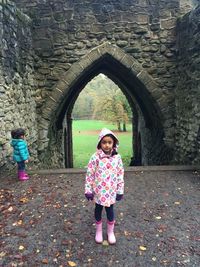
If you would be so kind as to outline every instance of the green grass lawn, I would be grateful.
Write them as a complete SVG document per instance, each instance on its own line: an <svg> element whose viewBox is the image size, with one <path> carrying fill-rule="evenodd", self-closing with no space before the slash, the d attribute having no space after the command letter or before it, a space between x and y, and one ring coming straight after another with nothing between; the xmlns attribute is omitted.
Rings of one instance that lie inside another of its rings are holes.
<svg viewBox="0 0 200 267"><path fill-rule="evenodd" d="M120 133L116 131L116 126L110 123L105 122L101 121L87 120L73 120L73 159L75 168L82 168L87 166L89 160L92 154L96 151L96 147L98 138L98 135L102 128L107 128L115 132L118 138L120 143L119 152L121 154L124 166L129 166L130 161L132 156L132 132L131 125L127 125L127 133ZM95 131L94 133L91 131Z"/></svg>

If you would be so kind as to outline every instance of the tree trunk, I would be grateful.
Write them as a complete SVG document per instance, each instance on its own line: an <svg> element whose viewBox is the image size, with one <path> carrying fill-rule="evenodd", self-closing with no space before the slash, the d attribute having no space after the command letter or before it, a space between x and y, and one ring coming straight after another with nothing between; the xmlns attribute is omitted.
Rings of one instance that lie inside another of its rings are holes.
<svg viewBox="0 0 200 267"><path fill-rule="evenodd" d="M123 124L123 132L126 132L127 131L126 127L126 123L124 121Z"/></svg>
<svg viewBox="0 0 200 267"><path fill-rule="evenodd" d="M122 129L121 131L121 126L120 122L117 122L118 131L120 131L121 133Z"/></svg>

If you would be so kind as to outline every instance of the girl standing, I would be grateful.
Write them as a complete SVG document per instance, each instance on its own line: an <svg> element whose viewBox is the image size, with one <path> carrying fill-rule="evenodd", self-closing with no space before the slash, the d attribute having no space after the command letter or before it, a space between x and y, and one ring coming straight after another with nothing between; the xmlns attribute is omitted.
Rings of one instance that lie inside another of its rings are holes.
<svg viewBox="0 0 200 267"><path fill-rule="evenodd" d="M117 149L119 142L117 138L113 132L105 128L100 132L97 147L97 152L93 154L89 161L87 170L85 186L85 195L87 199L92 201L94 198L95 204L95 209L96 231L95 240L98 244L103 242L102 227L102 213L103 207L105 207L107 218L107 232L108 240L109 244L116 244L116 239L114 233L114 226L115 222L114 217L114 202L119 201L123 198L124 190L124 172L122 160L120 155L118 154Z"/></svg>
<svg viewBox="0 0 200 267"><path fill-rule="evenodd" d="M24 140L25 136L25 130L21 128L17 128L19 129L12 130L11 133L12 138L11 143L12 148L13 146L13 159L16 163L17 161L18 169L18 179L21 181L28 180L29 178L25 171L25 164L28 163L29 155L28 147L26 141Z"/></svg>

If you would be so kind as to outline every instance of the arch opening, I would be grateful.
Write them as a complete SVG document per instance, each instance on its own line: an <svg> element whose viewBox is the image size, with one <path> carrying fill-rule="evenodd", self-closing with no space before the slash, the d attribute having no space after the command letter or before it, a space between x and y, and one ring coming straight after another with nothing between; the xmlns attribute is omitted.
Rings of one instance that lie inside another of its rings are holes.
<svg viewBox="0 0 200 267"><path fill-rule="evenodd" d="M90 157L94 152L96 148L97 136L102 128L106 127L113 131L118 137L120 142L119 153L121 154L124 166L129 166L134 153L133 146L132 129L133 127L132 123L134 114L126 97L118 86L106 76L101 73L92 79L80 93L73 107L72 115L73 123L73 166L77 168L86 166Z"/></svg>
<svg viewBox="0 0 200 267"><path fill-rule="evenodd" d="M99 55L97 59L91 61L91 54L88 55L88 59L89 63L85 68L81 61L79 65L81 69L70 84L66 82L64 86L65 88L61 98L54 111L54 117L51 121L48 131L49 144L47 150L49 155L58 161L58 166L68 167L73 167L72 131L72 124L71 115L74 104L79 94L87 84L90 81L96 76L101 73L105 75L115 83L121 90L126 97L134 114L133 123L134 127L133 132L133 138L135 141L133 146L134 156L131 160L130 165L155 165L168 164L172 156L170 149L166 145L163 138L165 137L163 125L164 119L160 108L155 98L152 94L148 87L148 81L146 82L145 74L142 68L134 72L134 66L132 67L123 64L123 60L126 55L124 52L120 60L114 54L114 56L105 49L106 52ZM56 152L60 151L60 157L56 156ZM53 144L52 149L51 148L51 144ZM129 59L133 60L130 56Z"/></svg>

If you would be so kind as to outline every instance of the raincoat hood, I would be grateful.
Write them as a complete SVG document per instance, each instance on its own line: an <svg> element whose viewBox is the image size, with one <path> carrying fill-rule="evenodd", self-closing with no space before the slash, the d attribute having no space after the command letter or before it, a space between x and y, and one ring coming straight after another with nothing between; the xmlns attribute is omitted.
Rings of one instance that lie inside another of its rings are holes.
<svg viewBox="0 0 200 267"><path fill-rule="evenodd" d="M112 148L115 148L117 151L117 149L119 145L119 141L115 134L110 130L106 128L103 128L100 133L98 138L97 149L100 149L99 144L100 146L100 142L104 136L105 137L107 135L111 134L116 140L116 145Z"/></svg>

